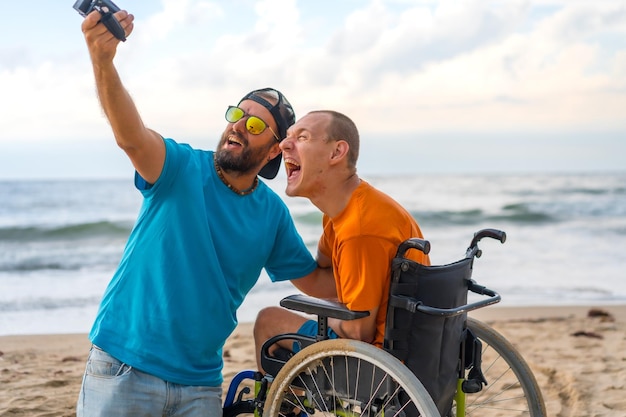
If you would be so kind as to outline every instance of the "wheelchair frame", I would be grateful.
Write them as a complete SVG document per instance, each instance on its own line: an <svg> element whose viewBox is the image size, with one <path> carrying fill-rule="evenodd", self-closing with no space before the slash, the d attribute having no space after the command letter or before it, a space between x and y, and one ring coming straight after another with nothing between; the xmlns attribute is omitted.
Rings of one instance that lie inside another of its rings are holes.
<svg viewBox="0 0 626 417"><path fill-rule="evenodd" d="M384 416L464 417L469 416L517 416L546 417L546 409L539 387L530 368L523 358L507 340L488 325L472 318L464 317L468 335L459 347L458 375L452 404L443 409L437 405L422 382L404 363L386 349L380 349L364 342L347 339L327 340L327 319L331 317L348 320L364 317L369 313L350 311L342 304L298 294L286 297L280 303L283 307L318 316L318 334L315 338L291 333L276 336L266 341L261 350L261 356L266 375L252 371L241 371L231 382L224 404L224 417L250 413L260 416L293 416L317 413L339 417ZM440 308L426 305L419 300L401 296L392 301L408 311L442 317L453 317L500 302L500 295L470 279L467 286L468 291L489 297L479 301L450 308ZM477 243L486 236L504 242L507 234L496 229L482 229L474 235L464 259L472 261L482 255ZM269 347L278 341L287 339L297 342L303 349L287 358L278 358L269 354ZM427 240L410 239L399 246L397 258L402 258L408 249L417 249L427 254L431 248ZM243 398L250 392L248 388L238 389L244 379L254 380L254 398Z"/></svg>

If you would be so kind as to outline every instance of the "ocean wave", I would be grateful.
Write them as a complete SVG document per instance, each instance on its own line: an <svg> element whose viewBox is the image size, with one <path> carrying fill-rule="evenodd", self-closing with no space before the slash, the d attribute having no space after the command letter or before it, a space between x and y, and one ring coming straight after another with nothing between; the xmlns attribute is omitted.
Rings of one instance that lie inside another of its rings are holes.
<svg viewBox="0 0 626 417"><path fill-rule="evenodd" d="M591 195L593 196L611 194L615 193L619 194L623 193L624 189L618 189L614 190L610 189L586 188L569 188L567 189L560 189L555 191L554 194L563 195L570 195L574 194L575 195L579 194L586 195Z"/></svg>
<svg viewBox="0 0 626 417"><path fill-rule="evenodd" d="M488 213L481 209L473 209L454 211L411 211L412 216L421 224L438 225L477 225L487 223L492 223L541 224L558 221L558 219L547 213L531 209L526 203L505 205L499 213Z"/></svg>
<svg viewBox="0 0 626 417"><path fill-rule="evenodd" d="M558 220L555 217L547 213L532 209L528 204L522 203L510 204L503 207L503 214L492 216L488 220L501 220L519 223L545 223Z"/></svg>
<svg viewBox="0 0 626 417"><path fill-rule="evenodd" d="M622 186L617 186L613 187L609 186L604 188L600 187L563 187L526 189L511 191L510 194L523 197L550 196L559 196L563 197L580 196L590 196L594 197L599 196L621 196L626 195L626 187Z"/></svg>
<svg viewBox="0 0 626 417"><path fill-rule="evenodd" d="M323 216L320 211L311 211L309 212L301 213L292 215L295 223L305 225L320 225L322 221Z"/></svg>
<svg viewBox="0 0 626 417"><path fill-rule="evenodd" d="M79 263L69 264L67 262L55 261L50 262L50 261L39 260L35 259L36 260L25 260L20 262L16 262L4 264L0 263L0 272L29 272L43 270L77 270L81 269L83 265Z"/></svg>
<svg viewBox="0 0 626 417"><path fill-rule="evenodd" d="M113 271L119 260L118 252L121 253L121 247L120 250L112 254L108 253L98 256L87 254L78 255L68 254L57 258L56 260L54 256L36 257L5 261L0 260L0 272L11 273L28 273L40 271L46 271L50 272L57 271L81 271L87 269L91 269Z"/></svg>
<svg viewBox="0 0 626 417"><path fill-rule="evenodd" d="M439 225L447 225L451 224L462 225L475 225L483 224L487 222L505 222L520 224L542 224L559 221L558 217L546 212L532 208L530 204L523 203L506 205L498 212L490 213L478 208L463 210L439 210L435 211L413 210L408 211L420 224ZM297 225L306 226L321 226L322 214L318 212L309 212L294 215L294 220Z"/></svg>
<svg viewBox="0 0 626 417"><path fill-rule="evenodd" d="M52 273L56 271L112 271L119 262L124 243L124 239L118 239L112 242L93 241L76 243L72 241L60 243L54 241L50 242L38 242L26 244L0 244L0 272L16 273L18 274L45 271Z"/></svg>
<svg viewBox="0 0 626 417"><path fill-rule="evenodd" d="M58 298L44 297L5 301L0 301L0 312L38 311L46 310L55 310L60 309L82 307L98 305L100 301L100 297L92 296L93 297L71 298Z"/></svg>
<svg viewBox="0 0 626 417"><path fill-rule="evenodd" d="M127 237L132 227L132 223L125 221L116 222L110 221L97 221L94 222L70 225L65 225L53 227L47 226L28 226L8 227L0 228L0 241L24 242L27 241L52 240L75 240L88 238L107 237Z"/></svg>

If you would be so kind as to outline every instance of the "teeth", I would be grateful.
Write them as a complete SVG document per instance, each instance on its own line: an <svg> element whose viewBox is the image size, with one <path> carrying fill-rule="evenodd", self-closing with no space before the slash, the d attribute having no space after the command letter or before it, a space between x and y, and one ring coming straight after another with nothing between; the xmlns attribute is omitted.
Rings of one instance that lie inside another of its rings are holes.
<svg viewBox="0 0 626 417"><path fill-rule="evenodd" d="M300 164L298 163L294 160L290 158L285 158L284 162L286 165L288 164L298 168L300 167Z"/></svg>
<svg viewBox="0 0 626 417"><path fill-rule="evenodd" d="M237 138L233 136L229 136L228 139L228 141L232 143L236 143L243 146L243 143Z"/></svg>

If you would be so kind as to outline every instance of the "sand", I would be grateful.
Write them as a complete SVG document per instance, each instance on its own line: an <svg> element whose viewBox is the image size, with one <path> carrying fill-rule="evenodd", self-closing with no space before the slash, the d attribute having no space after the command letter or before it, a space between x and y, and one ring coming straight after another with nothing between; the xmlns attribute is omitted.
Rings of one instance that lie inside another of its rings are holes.
<svg viewBox="0 0 626 417"><path fill-rule="evenodd" d="M549 416L559 417L574 416L626 416L626 306L576 307L545 307L513 308L494 306L470 314L490 324L513 343L530 365L541 387L546 403ZM11 416L50 417L75 415L75 405L90 344L85 334L0 336L0 417ZM238 370L254 369L254 344L252 338L252 324L244 323L239 326L228 341L225 350L225 385Z"/></svg>

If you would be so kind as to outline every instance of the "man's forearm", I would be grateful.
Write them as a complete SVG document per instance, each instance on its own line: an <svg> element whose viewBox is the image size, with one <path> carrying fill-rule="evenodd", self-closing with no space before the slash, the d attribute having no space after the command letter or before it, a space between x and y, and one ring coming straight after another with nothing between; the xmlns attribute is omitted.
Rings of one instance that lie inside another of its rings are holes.
<svg viewBox="0 0 626 417"><path fill-rule="evenodd" d="M328 325L337 333L339 337L360 340L369 343L373 343L376 333L376 324L375 317L369 316L365 318L345 321L334 318L328 318Z"/></svg>
<svg viewBox="0 0 626 417"><path fill-rule="evenodd" d="M100 103L113 131L117 144L127 154L136 170L144 180L152 184L159 178L165 158L165 147L161 135L145 127L137 109L130 95L122 83L119 74L112 63L93 66Z"/></svg>
<svg viewBox="0 0 626 417"><path fill-rule="evenodd" d="M310 274L304 277L297 279L291 281L299 290L308 295L319 298L330 299L336 299L337 297L336 286L331 267L325 268L318 267L317 269Z"/></svg>
<svg viewBox="0 0 626 417"><path fill-rule="evenodd" d="M101 65L93 65L99 101L110 124L117 142L118 146L125 150L139 146L145 131L145 127L140 117L137 109L130 95L122 83L118 73L115 67L112 63Z"/></svg>

